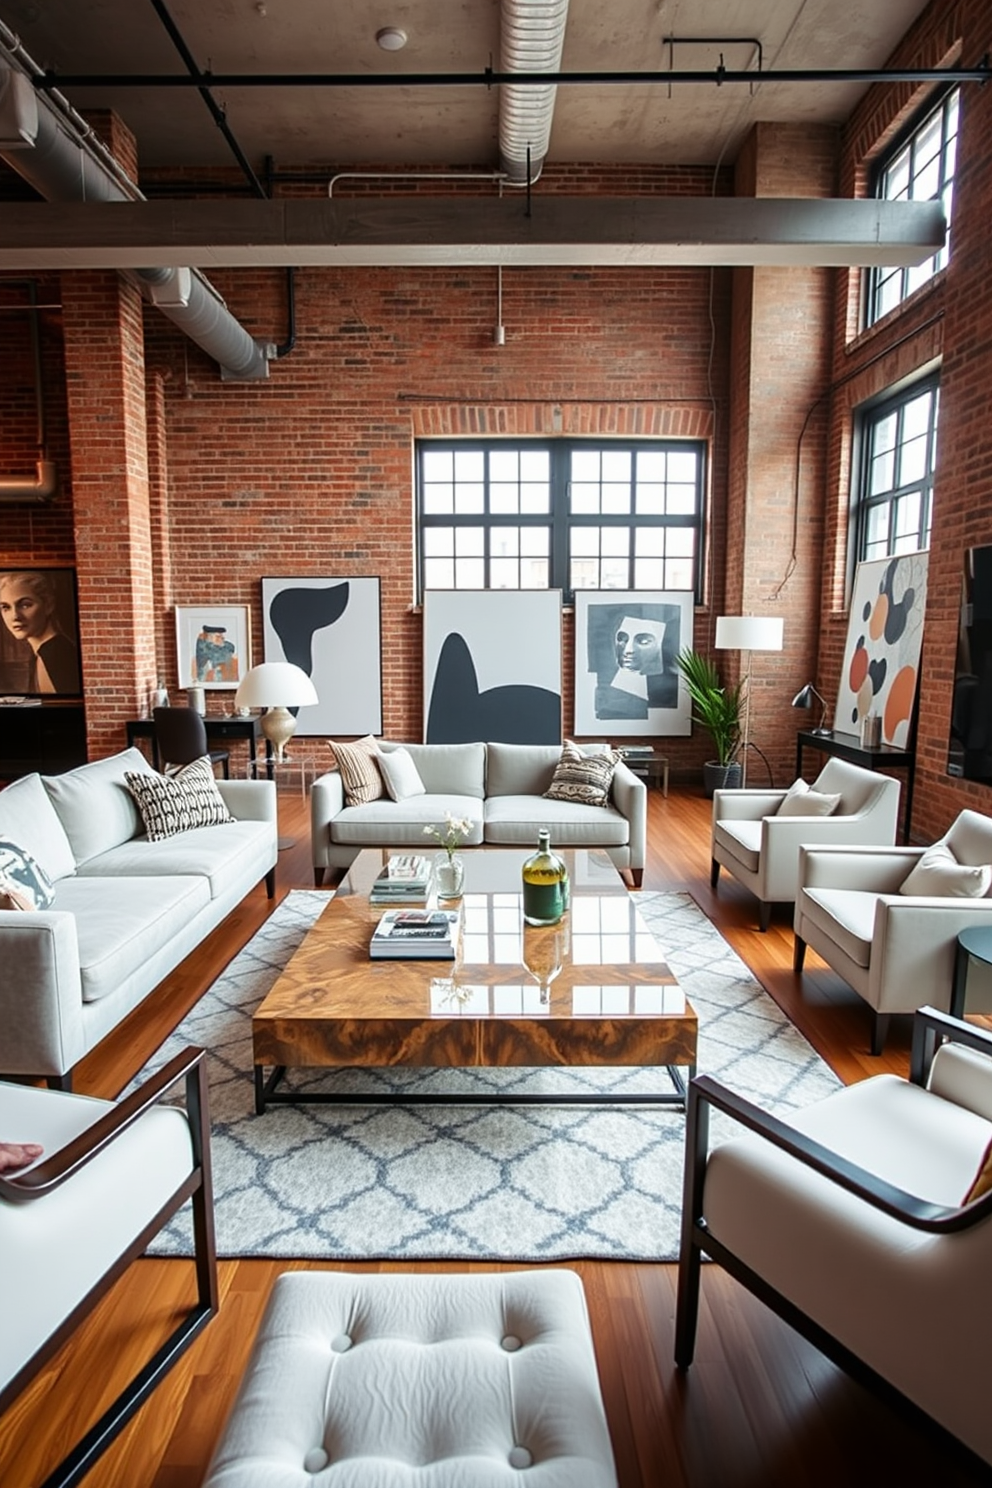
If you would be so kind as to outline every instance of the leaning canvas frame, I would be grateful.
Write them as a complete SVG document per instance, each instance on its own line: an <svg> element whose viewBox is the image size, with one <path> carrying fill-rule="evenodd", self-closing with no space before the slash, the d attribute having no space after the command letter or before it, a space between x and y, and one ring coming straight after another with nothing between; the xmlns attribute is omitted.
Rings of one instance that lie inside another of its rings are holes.
<svg viewBox="0 0 992 1488"><path fill-rule="evenodd" d="M79 648L78 600L75 568L25 566L0 568L0 580L20 580L20 593L27 591L35 594L44 606L44 613L55 632L54 645L42 642L37 653L44 669L37 666L35 649L17 626L12 629L16 608L14 591L0 594L4 607L0 612L0 695L82 697L82 685Z"/></svg>
<svg viewBox="0 0 992 1488"><path fill-rule="evenodd" d="M575 591L575 733L581 736L688 736L691 731L691 704L676 667L677 654L693 645L694 594L690 591ZM618 633L625 630L623 620L648 622L642 634L656 636L661 641L657 656L649 644L644 645L644 663L652 669L646 673L618 664Z"/></svg>
<svg viewBox="0 0 992 1488"><path fill-rule="evenodd" d="M429 744L481 741L529 744L560 744L562 723L561 596L560 590L427 591L423 603L424 738Z"/></svg>
<svg viewBox="0 0 992 1488"><path fill-rule="evenodd" d="M927 588L928 550L863 562L857 565L852 593L848 629L834 721L835 731L860 735L862 719L870 712L882 716L882 743L905 749L910 745L922 647Z"/></svg>
<svg viewBox="0 0 992 1488"><path fill-rule="evenodd" d="M229 606L205 603L196 605L179 605L175 607L178 683L181 690L195 684L211 690L235 690L251 665L250 609L246 606Z"/></svg>
<svg viewBox="0 0 992 1488"><path fill-rule="evenodd" d="M298 709L296 736L342 738L382 733L381 632L380 578L347 576L265 577L261 580L265 661L288 661L300 667L312 678L318 697L317 704Z"/></svg>

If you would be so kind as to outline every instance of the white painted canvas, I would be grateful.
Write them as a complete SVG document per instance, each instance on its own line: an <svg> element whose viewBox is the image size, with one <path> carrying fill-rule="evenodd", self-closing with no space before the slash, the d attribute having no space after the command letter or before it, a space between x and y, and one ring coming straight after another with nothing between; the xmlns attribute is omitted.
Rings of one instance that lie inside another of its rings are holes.
<svg viewBox="0 0 992 1488"><path fill-rule="evenodd" d="M423 610L424 738L428 743L481 741L560 744L562 688L561 663L561 593L557 590L515 591L429 591L425 593Z"/></svg>
<svg viewBox="0 0 992 1488"><path fill-rule="evenodd" d="M380 586L379 577L342 577L286 577L262 579L263 628L265 661L289 661L299 666L312 678L318 697L317 704L298 709L296 736L352 737L382 732Z"/></svg>
<svg viewBox="0 0 992 1488"><path fill-rule="evenodd" d="M910 744L922 646L927 587L928 550L859 563L856 572L849 615L848 632L833 729L860 736L862 719L871 712L882 718L882 742L905 750Z"/></svg>
<svg viewBox="0 0 992 1488"><path fill-rule="evenodd" d="M691 591L596 591L575 591L575 733L581 736L688 736L691 731L691 705L675 661L680 651L692 647L694 596Z"/></svg>

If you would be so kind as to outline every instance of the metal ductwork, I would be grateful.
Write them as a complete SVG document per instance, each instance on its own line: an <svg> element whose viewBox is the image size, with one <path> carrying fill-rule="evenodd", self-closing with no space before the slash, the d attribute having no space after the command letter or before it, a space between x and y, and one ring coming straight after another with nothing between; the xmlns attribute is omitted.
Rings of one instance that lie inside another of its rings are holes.
<svg viewBox="0 0 992 1488"><path fill-rule="evenodd" d="M501 86L499 128L500 164L509 184L523 186L538 180L548 148L556 94L555 84L518 86L511 84ZM569 0L503 0L501 11L501 67L504 72L540 72L557 73L560 69Z"/></svg>
<svg viewBox="0 0 992 1488"><path fill-rule="evenodd" d="M29 78L0 58L0 157L46 200L58 202L92 201L101 202L143 200L139 189L118 170L116 174L44 97L37 96ZM268 377L269 345L256 342L226 307L222 299L197 268L135 268L130 275L151 302L220 365L222 378L236 380L255 380Z"/></svg>

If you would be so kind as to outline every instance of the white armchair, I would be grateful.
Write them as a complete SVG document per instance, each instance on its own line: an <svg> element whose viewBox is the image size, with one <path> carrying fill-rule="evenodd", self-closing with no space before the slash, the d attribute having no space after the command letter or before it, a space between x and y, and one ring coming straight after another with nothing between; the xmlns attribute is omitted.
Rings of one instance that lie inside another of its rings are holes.
<svg viewBox="0 0 992 1488"><path fill-rule="evenodd" d="M858 849L804 848L801 855L795 913L794 971L803 971L806 946L811 946L873 1009L872 1054L882 1053L892 1013L909 1013L926 1004L945 1010L950 1006L957 936L966 926L992 924L992 899L903 895L898 890L926 849L873 846ZM970 810L962 811L943 838L960 864L977 866L992 863L992 819Z"/></svg>
<svg viewBox="0 0 992 1488"><path fill-rule="evenodd" d="M0 1083L0 1135L5 1141L41 1143L44 1155L28 1168L0 1178L0 1413L5 1411L159 1230L186 1201L192 1199L197 1299L161 1347L50 1475L45 1488L78 1483L217 1310L218 1298L210 1175L207 1091L203 1051L190 1048L176 1056L155 1076L120 1102L108 1102L41 1088ZM179 1081L186 1081L186 1110L159 1102Z"/></svg>
<svg viewBox="0 0 992 1488"><path fill-rule="evenodd" d="M884 1074L849 1086L783 1123L704 1075L690 1083L676 1336L676 1364L686 1370L693 1359L702 1257L705 1252L840 1366L890 1399L924 1413L986 1464L992 1463L992 1415L988 1401L988 1375L992 1357L992 1191L965 1203L992 1140L992 1035L929 1009L917 1014L910 1080ZM708 1127L711 1108L747 1129L709 1151Z"/></svg>
<svg viewBox="0 0 992 1488"><path fill-rule="evenodd" d="M768 928L773 903L796 900L800 846L807 843L895 843L900 784L894 779L833 757L828 761L810 789L823 794L841 794L837 809L829 816L776 816L787 791L779 789L716 790L713 800L711 848L711 886L716 890L721 866L752 891L759 900L759 921L762 932Z"/></svg>

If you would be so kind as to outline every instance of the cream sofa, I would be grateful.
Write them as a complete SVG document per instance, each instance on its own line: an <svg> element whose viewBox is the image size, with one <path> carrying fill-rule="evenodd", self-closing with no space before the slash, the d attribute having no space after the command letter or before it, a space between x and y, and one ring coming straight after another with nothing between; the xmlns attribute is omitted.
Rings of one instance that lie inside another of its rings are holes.
<svg viewBox="0 0 992 1488"><path fill-rule="evenodd" d="M600 807L544 799L561 752L559 747L497 743L413 744L379 741L379 749L386 753L401 747L408 749L427 792L398 802L385 798L360 806L346 806L340 773L334 770L318 778L311 793L311 830L315 883L322 884L325 868L347 869L360 849L370 847L402 847L430 851L425 826L442 824L446 813L471 823L464 845L536 846L539 827L548 826L554 847L604 848L618 869L629 871L635 887L641 884L645 860L647 787L621 762L613 775L609 805Z"/></svg>
<svg viewBox="0 0 992 1488"><path fill-rule="evenodd" d="M29 775L0 791L0 835L28 851L54 882L55 903L45 911L0 911L0 1069L3 1074L42 1076L68 1089L73 1066L128 1014L205 938L264 876L270 897L274 894L277 835L275 786L270 781L217 781L234 822L192 830L151 843L124 779L126 771L154 772L139 749L132 749L56 776Z"/></svg>

